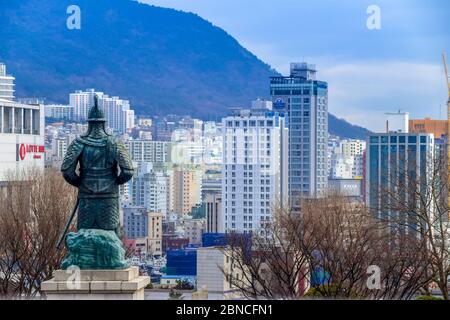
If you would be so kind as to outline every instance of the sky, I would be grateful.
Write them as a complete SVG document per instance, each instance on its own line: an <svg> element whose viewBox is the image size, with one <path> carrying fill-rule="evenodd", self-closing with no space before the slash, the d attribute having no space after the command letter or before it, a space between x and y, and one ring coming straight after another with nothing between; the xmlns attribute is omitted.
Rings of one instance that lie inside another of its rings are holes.
<svg viewBox="0 0 450 320"><path fill-rule="evenodd" d="M289 71L289 63L305 61L317 65L319 79L329 82L329 111L334 114L351 122L375 131L382 131L384 127L384 112L407 111L413 118L429 117L439 119L446 117L447 93L441 55L445 50L450 57L450 32L449 25L450 1L446 0L250 0L138 0L145 3L195 13L231 34L245 47L278 71L286 75ZM373 4L380 9L380 29L369 30L366 22L373 14L366 11Z"/></svg>

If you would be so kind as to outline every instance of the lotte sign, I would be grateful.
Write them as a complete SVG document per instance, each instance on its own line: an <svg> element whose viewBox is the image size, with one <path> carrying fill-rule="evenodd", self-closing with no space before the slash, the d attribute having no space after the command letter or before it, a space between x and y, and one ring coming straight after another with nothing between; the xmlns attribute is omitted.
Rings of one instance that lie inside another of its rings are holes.
<svg viewBox="0 0 450 320"><path fill-rule="evenodd" d="M35 159L41 159L43 154L45 153L45 148L44 146L34 145L21 144L17 144L17 155L16 160L19 161L24 161L28 154L32 155L34 160Z"/></svg>

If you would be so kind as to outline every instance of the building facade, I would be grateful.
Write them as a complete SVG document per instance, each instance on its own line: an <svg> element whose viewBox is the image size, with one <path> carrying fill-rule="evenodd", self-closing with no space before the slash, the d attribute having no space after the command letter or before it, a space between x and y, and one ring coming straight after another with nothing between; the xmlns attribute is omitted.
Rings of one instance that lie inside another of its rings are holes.
<svg viewBox="0 0 450 320"><path fill-rule="evenodd" d="M289 133L287 119L283 113L278 113L266 108L253 108L249 110L243 109L235 110L232 115L222 120L224 145L223 150L222 193L222 211L223 215L222 228L225 232L240 232L247 233L261 228L263 224L272 220L273 214L273 206L287 201L288 189L288 137Z"/></svg>
<svg viewBox="0 0 450 320"><path fill-rule="evenodd" d="M379 218L385 218L395 217L399 214L392 211L386 203L389 194L394 193L404 198L405 202L409 201L408 195L411 191L411 187L426 188L428 179L427 176L431 171L435 154L435 143L433 134L416 134L392 133L374 134L369 135L367 142L367 146L365 200L368 207L372 209Z"/></svg>
<svg viewBox="0 0 450 320"><path fill-rule="evenodd" d="M233 284L233 278L238 280L243 279L243 272L234 266L230 258L231 254L225 250L231 250L230 248L212 247L207 248L202 248L198 249L197 258L197 285L198 289L206 288L208 292L223 295L223 298L230 299L239 297L240 291Z"/></svg>
<svg viewBox="0 0 450 320"><path fill-rule="evenodd" d="M124 100L117 97L111 97L101 92L96 92L95 89L89 89L85 91L77 91L69 95L70 105L73 109L73 116L75 121L84 121L87 119L89 110L94 105L94 96L98 97L99 106L104 110L107 121L107 126L116 133L123 134L131 130L135 126L134 111L130 108L130 104L128 100Z"/></svg>
<svg viewBox="0 0 450 320"><path fill-rule="evenodd" d="M154 170L151 163L144 163L139 166L137 173L130 183L131 187L129 191L132 205L144 207L148 212L159 212L167 216L170 211L170 176L162 170Z"/></svg>
<svg viewBox="0 0 450 320"><path fill-rule="evenodd" d="M329 177L333 179L352 179L361 178L363 175L363 156L366 146L366 142L362 140L349 140L345 139L338 142L336 147L330 149L329 156L330 161L329 166L329 170L330 172Z"/></svg>
<svg viewBox="0 0 450 320"><path fill-rule="evenodd" d="M166 163L171 162L172 143L170 142L159 141L141 140L127 140L125 144L130 154L132 161L140 163L142 162L161 163Z"/></svg>
<svg viewBox="0 0 450 320"><path fill-rule="evenodd" d="M162 256L162 229L163 215L160 213L156 213L148 212L145 208L134 206L125 206L123 209L123 226L125 234L128 239L136 240L138 248L141 248L141 253L143 253L154 256Z"/></svg>
<svg viewBox="0 0 450 320"><path fill-rule="evenodd" d="M448 134L448 120L435 120L428 118L424 119L415 119L409 120L409 129L411 133L432 133L437 140Z"/></svg>
<svg viewBox="0 0 450 320"><path fill-rule="evenodd" d="M184 219L182 222L182 226L184 233L184 237L188 239L189 239L189 243L192 245L201 245L202 243L202 239L203 235L206 231L206 219Z"/></svg>
<svg viewBox="0 0 450 320"><path fill-rule="evenodd" d="M30 105L17 103L10 100L0 99L0 181L7 180L6 175L13 174L20 174L22 170L26 170L31 168L44 169L45 161L44 122L44 110L42 105Z"/></svg>
<svg viewBox="0 0 450 320"><path fill-rule="evenodd" d="M199 170L176 168L173 172L173 184L171 189L172 193L172 211L182 217L190 214L193 208L202 203L201 197L202 191L202 172Z"/></svg>
<svg viewBox="0 0 450 320"><path fill-rule="evenodd" d="M223 228L224 224L222 220L223 218L222 203L222 193L209 193L205 195L206 211L206 222L207 220L206 231L208 233L224 233Z"/></svg>
<svg viewBox="0 0 450 320"><path fill-rule="evenodd" d="M316 66L305 63L292 63L290 76L284 77L272 77L270 81L270 87L274 110L286 112L289 117L289 193L291 197L318 197L326 191L328 174L327 162L328 128L328 86L326 82L316 80Z"/></svg>
<svg viewBox="0 0 450 320"><path fill-rule="evenodd" d="M14 97L15 89L15 83L14 85L15 78L12 76L7 74L6 65L2 63L0 63L0 99L9 100L14 100L15 96Z"/></svg>
<svg viewBox="0 0 450 320"><path fill-rule="evenodd" d="M72 106L68 105L56 105L52 104L54 105L45 105L45 117L48 118L66 120L73 120L74 116L73 117L74 109Z"/></svg>

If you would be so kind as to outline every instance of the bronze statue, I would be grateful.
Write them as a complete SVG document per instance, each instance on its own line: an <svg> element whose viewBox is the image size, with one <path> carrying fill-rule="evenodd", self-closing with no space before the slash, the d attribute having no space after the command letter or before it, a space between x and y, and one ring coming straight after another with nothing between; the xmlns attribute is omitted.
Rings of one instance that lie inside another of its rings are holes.
<svg viewBox="0 0 450 320"><path fill-rule="evenodd" d="M65 239L69 251L70 261L65 263L67 268L70 263L83 265L84 261L90 261L87 265L91 268L109 267L114 268L118 267L90 260L99 260L94 256L80 262L80 253L88 246L96 247L85 254L95 251L99 255L108 253L102 251L98 244L93 245L94 241L99 241L104 247L104 242L113 241L117 242L119 235L119 186L126 183L132 178L134 171L131 160L123 142L107 133L105 127L106 120L103 111L99 108L97 96L95 102L89 113L87 134L77 138L69 147L61 168L65 180L70 184L78 188L78 207L77 234L69 234L66 239L67 227L61 240ZM95 239L102 231L114 232L116 237L108 233L109 240L101 240ZM74 215L77 208L75 208L71 220ZM72 251L77 251L75 255ZM118 264L123 265L123 261Z"/></svg>

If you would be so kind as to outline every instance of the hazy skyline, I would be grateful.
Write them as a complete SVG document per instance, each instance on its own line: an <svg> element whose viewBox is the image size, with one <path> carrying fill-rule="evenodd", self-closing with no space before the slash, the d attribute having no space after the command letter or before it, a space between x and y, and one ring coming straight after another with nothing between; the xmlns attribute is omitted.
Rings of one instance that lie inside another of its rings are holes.
<svg viewBox="0 0 450 320"><path fill-rule="evenodd" d="M283 74L288 74L289 62L306 61L317 65L320 79L330 82L329 111L352 122L377 131L384 129L383 113L400 110L410 112L412 118L427 117L437 118L446 116L446 89L441 57L443 50L450 52L450 33L446 28L446 15L450 10L450 1L438 0L424 2L419 0L398 0L394 1L380 0L341 0L337 6L334 0L320 0L316 1L294 0L261 1L255 0L140 0L146 3L195 13L223 29L234 37L245 47ZM375 4L381 8L381 30L368 30L366 23L368 16L367 7Z"/></svg>

